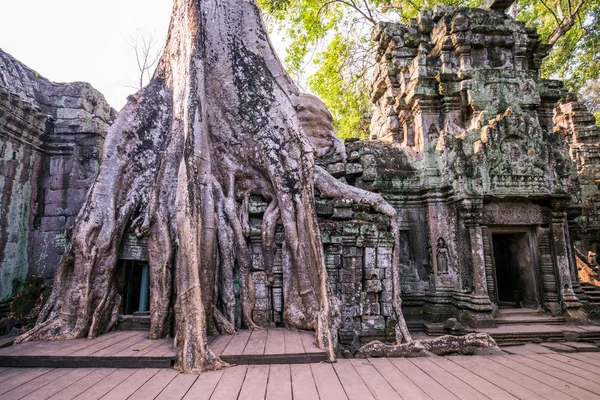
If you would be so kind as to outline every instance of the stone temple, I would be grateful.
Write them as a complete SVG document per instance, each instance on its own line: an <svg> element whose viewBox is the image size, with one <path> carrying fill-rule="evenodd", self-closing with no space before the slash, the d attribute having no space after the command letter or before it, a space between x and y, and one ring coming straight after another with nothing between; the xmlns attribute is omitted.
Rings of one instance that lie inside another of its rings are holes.
<svg viewBox="0 0 600 400"><path fill-rule="evenodd" d="M550 49L540 41L537 32L503 13L512 2L488 1L487 9L438 6L406 24L384 23L376 28L377 64L370 96L376 107L371 126L371 141L346 141L346 158L331 152L317 161L334 176L354 186L380 193L399 211L403 308L411 329L435 333L446 320L454 317L463 325L478 328L495 327L502 309L530 309L561 321L585 322L597 309L581 288L577 271L577 262L596 263L587 255L596 253L600 244L600 196L597 185L600 174L600 129L582 104L557 81L540 78L540 66ZM2 226L0 232L0 301L17 292L28 273L51 278L73 221L98 168L103 137L115 114L99 93L85 83L53 84L6 54L0 52L0 181ZM328 200L317 195L316 202L332 292L343 302L340 344L350 350L373 338L393 340L391 262L394 239L388 232L389 218L344 199ZM279 248L272 271L265 271L261 245L261 220L268 204L256 196L249 203L251 230L249 241L256 301L253 315L255 322L265 327L283 325L283 262ZM122 314L145 311L147 291L147 259L144 239L128 233L122 240L119 287L124 299Z"/></svg>

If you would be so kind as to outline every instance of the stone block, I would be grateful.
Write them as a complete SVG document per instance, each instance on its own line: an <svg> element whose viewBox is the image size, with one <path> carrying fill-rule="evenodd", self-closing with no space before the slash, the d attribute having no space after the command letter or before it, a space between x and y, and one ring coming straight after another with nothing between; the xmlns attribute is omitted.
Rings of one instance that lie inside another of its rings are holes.
<svg viewBox="0 0 600 400"><path fill-rule="evenodd" d="M316 211L318 215L323 216L330 216L333 214L334 210L333 205L331 201L323 200L324 199L319 199L315 201L316 207Z"/></svg>
<svg viewBox="0 0 600 400"><path fill-rule="evenodd" d="M382 290L382 286L381 281L377 279L372 279L374 280L366 280L364 284L364 291L368 293L377 293L381 291Z"/></svg>
<svg viewBox="0 0 600 400"><path fill-rule="evenodd" d="M371 302L373 303L369 303L363 304L363 313L366 315L380 315L381 313L380 308L380 304L376 302Z"/></svg>
<svg viewBox="0 0 600 400"><path fill-rule="evenodd" d="M381 290L389 292L393 292L393 283L392 279L384 279L380 281L382 282L383 289Z"/></svg>
<svg viewBox="0 0 600 400"><path fill-rule="evenodd" d="M382 302L381 305L381 315L386 316L384 317L389 317L393 316L393 306L391 302Z"/></svg>
<svg viewBox="0 0 600 400"><path fill-rule="evenodd" d="M255 323L259 325L264 327L269 325L270 321L270 312L266 311L260 311L254 310L252 314L253 314L253 319Z"/></svg>
<svg viewBox="0 0 600 400"><path fill-rule="evenodd" d="M355 284L353 283L342 282L341 287L341 292L344 294L348 294L353 295L355 292Z"/></svg>
<svg viewBox="0 0 600 400"><path fill-rule="evenodd" d="M50 232L61 231L65 229L66 218L61 216L52 216L48 217L41 217L40 230L44 232Z"/></svg>
<svg viewBox="0 0 600 400"><path fill-rule="evenodd" d="M337 198L333 200L332 199L332 203L335 208L351 208L353 203L354 202L350 199L344 198Z"/></svg>
<svg viewBox="0 0 600 400"><path fill-rule="evenodd" d="M354 270L343 268L345 269L341 269L339 275L341 283L354 284L355 278L355 274Z"/></svg>
<svg viewBox="0 0 600 400"><path fill-rule="evenodd" d="M255 300L255 306L254 310L257 311L268 311L269 309L269 299L267 298L258 298L256 299Z"/></svg>
<svg viewBox="0 0 600 400"><path fill-rule="evenodd" d="M332 176L337 177L343 176L345 173L345 164L343 163L337 163L333 164L326 165L326 169Z"/></svg>
<svg viewBox="0 0 600 400"><path fill-rule="evenodd" d="M363 275L365 279L372 280L378 280L379 282L380 276L380 269L378 268L365 268L363 271Z"/></svg>
<svg viewBox="0 0 600 400"><path fill-rule="evenodd" d="M345 169L346 175L359 175L363 172L363 168L361 164L347 163Z"/></svg>
<svg viewBox="0 0 600 400"><path fill-rule="evenodd" d="M392 302L393 300L393 292L389 291L384 291L380 293L380 300L383 302Z"/></svg>
<svg viewBox="0 0 600 400"><path fill-rule="evenodd" d="M340 255L334 254L326 254L325 257L325 262L327 267L330 268L340 268L342 265L342 260Z"/></svg>
<svg viewBox="0 0 600 400"><path fill-rule="evenodd" d="M361 319L362 321L361 325L362 329L385 329L386 325L385 321L385 317L384 317L380 315L363 315Z"/></svg>
<svg viewBox="0 0 600 400"><path fill-rule="evenodd" d="M516 0L484 0L483 4L483 8L488 9L494 10L502 12L506 12L513 4Z"/></svg>
<svg viewBox="0 0 600 400"><path fill-rule="evenodd" d="M333 212L332 213L331 218L337 220L348 220L353 218L353 214L354 214L353 210L350 208L333 208Z"/></svg>
<svg viewBox="0 0 600 400"><path fill-rule="evenodd" d="M253 253L251 257L252 268L255 270L264 270L264 262L263 253Z"/></svg>
<svg viewBox="0 0 600 400"><path fill-rule="evenodd" d="M355 331L351 329L341 329L338 334L338 336L340 343L347 345L351 345L356 337L357 335Z"/></svg>
<svg viewBox="0 0 600 400"><path fill-rule="evenodd" d="M69 174L61 174L59 175L54 175L49 178L49 185L50 189L55 190L66 190L69 186L69 182L70 178Z"/></svg>

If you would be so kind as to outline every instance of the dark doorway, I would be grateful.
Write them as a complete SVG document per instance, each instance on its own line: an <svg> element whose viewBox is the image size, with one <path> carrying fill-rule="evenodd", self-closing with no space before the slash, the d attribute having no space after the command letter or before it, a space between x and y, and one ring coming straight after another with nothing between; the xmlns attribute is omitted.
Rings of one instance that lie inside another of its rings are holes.
<svg viewBox="0 0 600 400"><path fill-rule="evenodd" d="M495 269L497 300L500 307L519 307L538 308L538 297L536 293L535 271L528 233L524 232L522 233L496 233L492 235L494 265Z"/></svg>
<svg viewBox="0 0 600 400"><path fill-rule="evenodd" d="M146 261L125 260L121 262L121 272L118 287L120 287L119 291L123 298L121 314L132 314L138 312L148 312L149 290L149 276L148 265Z"/></svg>

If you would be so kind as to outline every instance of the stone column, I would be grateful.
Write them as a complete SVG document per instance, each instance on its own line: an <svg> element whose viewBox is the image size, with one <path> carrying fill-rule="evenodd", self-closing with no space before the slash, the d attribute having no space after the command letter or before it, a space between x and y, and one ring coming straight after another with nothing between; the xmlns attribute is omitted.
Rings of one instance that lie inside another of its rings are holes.
<svg viewBox="0 0 600 400"><path fill-rule="evenodd" d="M485 296L489 299L487 287L486 270L483 239L482 229L480 224L481 218L481 209L482 203L480 199L467 199L463 201L461 213L466 228L468 233L470 250L470 259L472 266L472 283L473 293L478 296Z"/></svg>
<svg viewBox="0 0 600 400"><path fill-rule="evenodd" d="M460 215L465 227L468 239L468 251L470 251L468 261L470 264L472 276L472 293L468 295L462 294L459 302L461 307L467 307L470 311L461 314L461 320L477 328L490 327L497 326L491 314L493 307L488 294L484 250L483 236L481 224L482 210L483 202L481 198L470 198L468 199L463 199L460 208Z"/></svg>
<svg viewBox="0 0 600 400"><path fill-rule="evenodd" d="M585 314L581 309L581 304L578 299L573 290L571 270L571 261L569 255L567 236L568 238L567 229L568 229L566 212L564 206L566 206L565 201L552 201L552 217L550 238L554 252L554 262L557 273L557 277L559 289L565 312L569 318L576 320L581 320L586 318Z"/></svg>

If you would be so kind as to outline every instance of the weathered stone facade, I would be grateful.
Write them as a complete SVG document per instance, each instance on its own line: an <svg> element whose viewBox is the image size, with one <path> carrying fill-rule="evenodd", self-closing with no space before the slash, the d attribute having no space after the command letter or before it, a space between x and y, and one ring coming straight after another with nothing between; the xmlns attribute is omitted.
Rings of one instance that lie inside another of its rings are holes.
<svg viewBox="0 0 600 400"><path fill-rule="evenodd" d="M378 64L371 95L376 107L371 129L372 141L347 141L345 158L339 151L323 155L317 163L341 181L382 195L399 213L401 281L404 312L413 328L454 318L464 324L479 327L494 326L498 307L527 307L578 320L586 318L580 307L586 302L577 279L574 242L595 251L600 240L600 200L597 189L600 130L579 102L563 90L561 82L539 78L539 68L549 49L541 43L536 32L502 13L511 1L489 1L491 10L444 7L424 12L408 25L382 24L374 35L378 43ZM58 85L50 83L5 54L0 54L0 153L7 172L0 186L3 193L0 245L1 298L10 293L10 282L21 280L28 271L50 277L60 255L61 241L81 204L97 168L103 136L114 114L98 93L85 84ZM352 351L371 338L394 340L391 272L393 243L388 218L346 199L328 199L317 194L316 202L332 293L342 301L339 337L343 347ZM283 300L291 278L289 256L282 251L283 233L278 232L273 269L267 269L261 244L261 221L268 205L256 196L249 200L251 271L255 290L253 320L263 327L283 325ZM126 270L140 269L147 261L144 239L128 233L122 244L119 290L126 291Z"/></svg>
<svg viewBox="0 0 600 400"><path fill-rule="evenodd" d="M420 213L419 223L412 223L411 236L421 230L430 259L414 258L415 265L427 265L431 277L428 291L406 288L403 298L422 298L422 311L429 320L441 320L453 314L473 325L493 324L493 311L500 305L526 306L556 313L565 312L573 318L585 318L579 310L581 306L570 227L583 206L576 166L570 158L579 155L589 161L578 161L586 202L598 192L588 184L598 174L592 165L598 147L590 114L573 118L573 111L582 111L581 106L564 93L561 82L539 78L539 68L549 49L541 43L536 31L503 14L504 5L495 10L440 7L422 13L408 25L382 24L374 36L379 43L378 68L371 95L377 106L371 129L373 137L398 148L405 154L417 178L403 194L414 199L412 204L403 203L402 212Z"/></svg>
<svg viewBox="0 0 600 400"><path fill-rule="evenodd" d="M51 278L66 242L66 234L81 206L98 169L104 136L115 114L101 94L86 83L63 84L50 82L9 55L0 50L0 276L0 300L10 297L24 281L28 273Z"/></svg>

